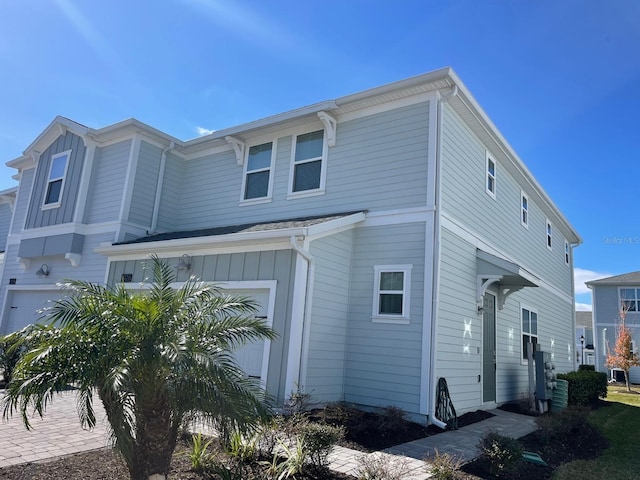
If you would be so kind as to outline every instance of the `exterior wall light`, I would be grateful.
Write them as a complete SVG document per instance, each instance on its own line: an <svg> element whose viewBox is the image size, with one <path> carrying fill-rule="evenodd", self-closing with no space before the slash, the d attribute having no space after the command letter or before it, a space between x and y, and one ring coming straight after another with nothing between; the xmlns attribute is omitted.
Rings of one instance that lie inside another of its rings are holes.
<svg viewBox="0 0 640 480"><path fill-rule="evenodd" d="M35 275L40 278L44 277L48 277L49 273L50 275L50 270L47 264L42 264L40 268L35 272Z"/></svg>
<svg viewBox="0 0 640 480"><path fill-rule="evenodd" d="M191 259L188 254L183 254L179 259L175 266L176 269L180 271L189 270L191 269Z"/></svg>

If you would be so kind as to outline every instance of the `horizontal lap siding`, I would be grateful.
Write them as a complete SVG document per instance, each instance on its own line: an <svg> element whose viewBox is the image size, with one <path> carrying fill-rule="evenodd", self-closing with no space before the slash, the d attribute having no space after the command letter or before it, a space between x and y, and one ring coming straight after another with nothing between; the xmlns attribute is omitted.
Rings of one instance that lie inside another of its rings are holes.
<svg viewBox="0 0 640 480"><path fill-rule="evenodd" d="M81 175L84 161L85 149L82 138L68 131L65 135L60 136L40 155L36 172L35 182L26 222L27 228L35 228L72 222L73 218ZM52 156L71 149L71 152L63 184L59 207L46 209L42 209L46 192Z"/></svg>
<svg viewBox="0 0 640 480"><path fill-rule="evenodd" d="M27 211L30 201L31 190L35 174L35 168L22 171L21 173L14 211L14 216L13 223L11 227L11 233L18 234L23 231Z"/></svg>
<svg viewBox="0 0 640 480"><path fill-rule="evenodd" d="M425 102L353 120L338 122L336 146L329 148L326 177L326 190L324 195L287 200L292 142L292 135L276 135L276 158L271 173L273 177L273 196L268 204L240 206L243 168L237 165L232 151L186 161L180 201L185 206L173 229L194 229L210 226L239 224L265 220L301 217L361 209L378 210L422 206L426 203L429 103ZM319 122L309 123L309 132L323 127ZM164 218L167 201L163 201L160 218ZM163 197L172 193L163 191Z"/></svg>
<svg viewBox="0 0 640 480"><path fill-rule="evenodd" d="M379 227L359 228L355 230L349 315L347 331L347 362L345 376L345 401L372 406L395 405L409 412L419 413L420 379L421 370L424 279L425 223L414 223ZM412 263L410 321L409 325L376 323L371 321L374 286L374 265L392 265Z"/></svg>
<svg viewBox="0 0 640 480"><path fill-rule="evenodd" d="M129 221L144 226L150 226L153 214L162 150L142 140L140 148L133 189L129 217Z"/></svg>
<svg viewBox="0 0 640 480"><path fill-rule="evenodd" d="M9 231L12 215L11 205L4 203L6 204L0 204L0 252L4 251L6 247L7 236Z"/></svg>
<svg viewBox="0 0 640 480"><path fill-rule="evenodd" d="M315 280L314 284L309 347L305 391L312 394L314 401L329 402L343 400L343 391L348 310L350 270L353 247L353 232L352 230L314 241L310 245L310 251L315 260Z"/></svg>
<svg viewBox="0 0 640 480"><path fill-rule="evenodd" d="M89 196L90 205L85 209L85 223L99 223L119 220L122 201L124 194L125 181L129 160L131 140L96 149Z"/></svg>
<svg viewBox="0 0 640 480"><path fill-rule="evenodd" d="M203 281L212 282L270 280L277 280L273 327L279 336L271 343L267 389L279 402L283 401L285 394L284 390L289 339L290 322L295 263L295 258L291 250L239 253L219 255L191 256L192 268L187 272L177 272L177 281L186 281L190 274ZM113 284L120 281L123 273L133 274L132 284L142 282L149 274L145 268L146 260L137 260L112 262L109 271L108 283ZM165 259L169 265L176 265L178 257Z"/></svg>
<svg viewBox="0 0 640 480"><path fill-rule="evenodd" d="M520 219L521 188L496 159L496 200L486 193L486 166L485 147L453 111L445 106L443 120L442 147L442 211L466 227L479 234L499 249L518 261L523 266L566 294L571 296L571 270L564 260L564 240L556 224L554 230L553 243L551 252L546 245L546 215L529 197L529 229L522 226Z"/></svg>
<svg viewBox="0 0 640 480"><path fill-rule="evenodd" d="M439 296L437 319L436 358L436 377L445 377L453 403L458 413L480 408L482 393L481 385L477 376L482 374L482 318L477 314L476 293L476 248L443 228L441 239L441 254Z"/></svg>

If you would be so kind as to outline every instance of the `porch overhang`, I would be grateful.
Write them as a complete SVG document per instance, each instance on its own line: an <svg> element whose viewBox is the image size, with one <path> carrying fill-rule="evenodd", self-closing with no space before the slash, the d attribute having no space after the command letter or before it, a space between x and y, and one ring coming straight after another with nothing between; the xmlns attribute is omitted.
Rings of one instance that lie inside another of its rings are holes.
<svg viewBox="0 0 640 480"><path fill-rule="evenodd" d="M494 286L498 291L498 308L502 309L509 295L526 287L537 287L540 280L517 264L478 249L476 253L477 269L477 302L479 312L482 308L483 304L483 297L489 287Z"/></svg>

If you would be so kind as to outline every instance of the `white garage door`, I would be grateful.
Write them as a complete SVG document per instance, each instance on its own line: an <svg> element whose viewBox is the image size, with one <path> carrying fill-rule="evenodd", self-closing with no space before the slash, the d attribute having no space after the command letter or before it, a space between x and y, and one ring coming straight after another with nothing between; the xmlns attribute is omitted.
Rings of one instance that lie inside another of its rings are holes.
<svg viewBox="0 0 640 480"><path fill-rule="evenodd" d="M41 315L38 311L46 306L49 300L59 298L62 293L58 290L48 290L46 291L14 291L10 293L11 297L8 318L8 322L5 329L5 333L9 333L20 330L30 324L42 321Z"/></svg>
<svg viewBox="0 0 640 480"><path fill-rule="evenodd" d="M262 376L263 359L265 351L265 341L254 342L245 346L236 352L236 358L247 375L258 378ZM269 290L229 290L229 293L242 295L251 298L259 304L259 309L255 316L262 319L266 322L268 319Z"/></svg>

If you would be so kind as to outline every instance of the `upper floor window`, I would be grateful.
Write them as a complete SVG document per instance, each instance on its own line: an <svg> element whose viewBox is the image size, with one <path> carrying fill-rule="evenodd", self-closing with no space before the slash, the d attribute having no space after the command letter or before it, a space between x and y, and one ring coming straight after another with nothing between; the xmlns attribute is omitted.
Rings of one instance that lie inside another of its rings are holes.
<svg viewBox="0 0 640 480"><path fill-rule="evenodd" d="M271 174L273 150L273 141L259 145L252 146L248 149L247 160L245 163L245 173L243 183L243 191L242 200L267 199L271 196L272 175Z"/></svg>
<svg viewBox="0 0 640 480"><path fill-rule="evenodd" d="M304 192L318 191L324 189L325 151L324 130L316 131L295 136L294 140L292 160L292 167L290 177L290 186L289 190L291 194L295 194Z"/></svg>
<svg viewBox="0 0 640 480"><path fill-rule="evenodd" d="M568 242L566 240L565 243L565 264L568 265L570 264L570 247Z"/></svg>
<svg viewBox="0 0 640 480"><path fill-rule="evenodd" d="M374 302L372 316L373 321L386 322L409 323L410 285L411 265L383 265L374 267L375 277Z"/></svg>
<svg viewBox="0 0 640 480"><path fill-rule="evenodd" d="M521 221L522 225L528 228L529 216L529 201L527 195L523 192L521 192Z"/></svg>
<svg viewBox="0 0 640 480"><path fill-rule="evenodd" d="M486 158L486 190L488 194L495 198L496 194L496 163L487 151Z"/></svg>
<svg viewBox="0 0 640 480"><path fill-rule="evenodd" d="M537 323L537 312L532 310L527 307L521 307L521 314L522 338L522 359L527 361L527 344L532 342L533 346L532 352L535 352L538 342Z"/></svg>
<svg viewBox="0 0 640 480"><path fill-rule="evenodd" d="M69 150L52 156L45 194L43 207L55 207L60 205L63 191L64 183L70 156L72 150Z"/></svg>
<svg viewBox="0 0 640 480"><path fill-rule="evenodd" d="M553 228L548 219L546 222L546 242L547 248L551 250L552 248L552 242Z"/></svg>
<svg viewBox="0 0 640 480"><path fill-rule="evenodd" d="M620 288L619 293L620 307L622 312L636 312L640 311L639 307L640 295L640 288L628 287L630 288Z"/></svg>

